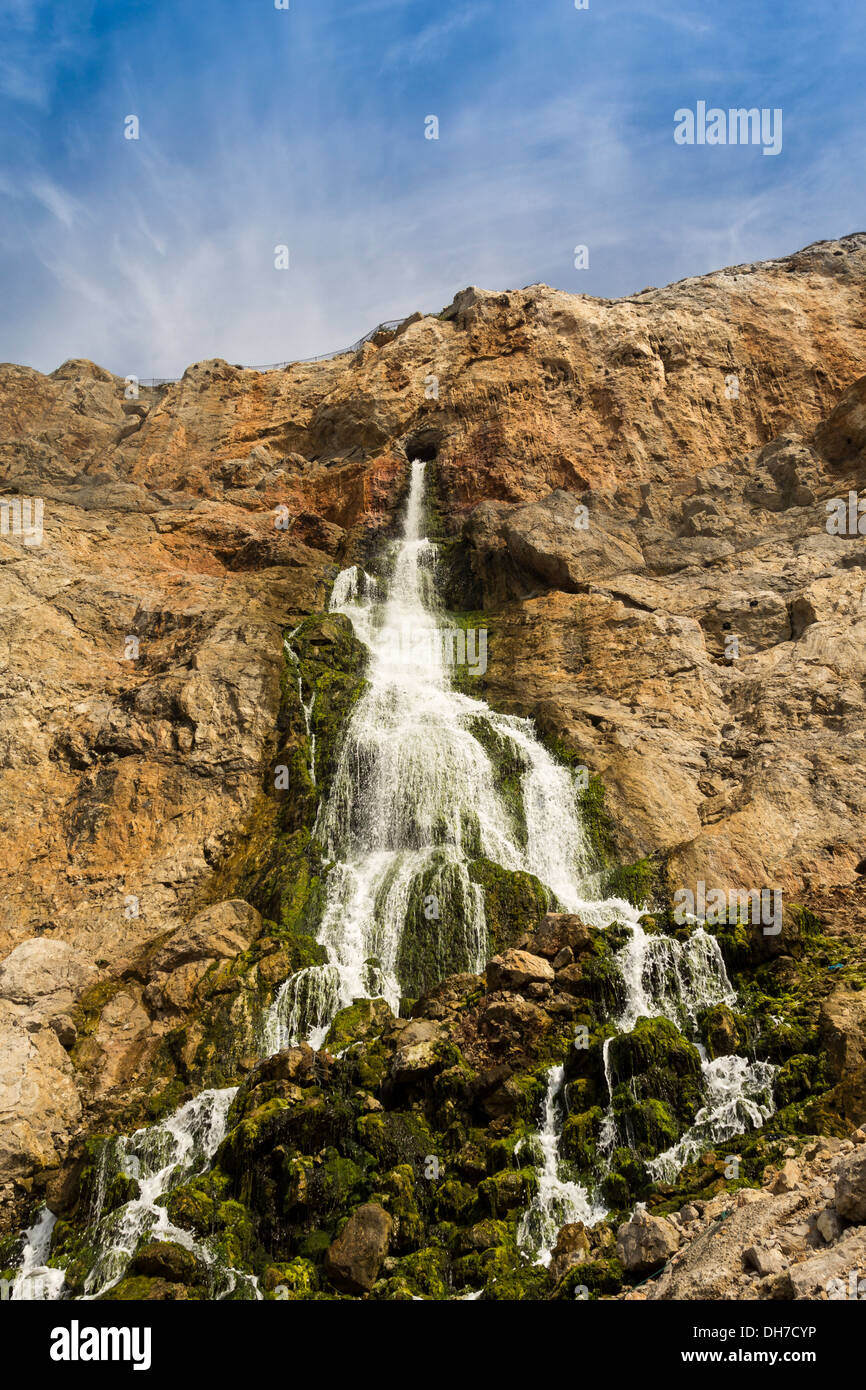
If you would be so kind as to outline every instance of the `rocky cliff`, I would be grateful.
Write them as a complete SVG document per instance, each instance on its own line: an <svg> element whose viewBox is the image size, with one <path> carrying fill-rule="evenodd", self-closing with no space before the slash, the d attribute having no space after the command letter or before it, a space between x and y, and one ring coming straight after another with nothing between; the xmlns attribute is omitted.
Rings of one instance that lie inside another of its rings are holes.
<svg viewBox="0 0 866 1390"><path fill-rule="evenodd" d="M180 382L130 395L123 380L86 361L69 361L48 377L21 366L0 366L0 500L42 499L42 538L17 534L10 506L0 541L3 647L0 801L6 850L0 875L0 1194L8 1225L44 1190L62 1207L89 1133L138 1120L195 1086L251 1072L255 1005L316 948L299 929L316 886L297 887L309 789L289 799L274 794L274 763L296 764L307 733L282 635L301 626L301 660L322 686L314 727L326 750L361 678L350 634L322 614L337 569L376 555L394 524L411 456L431 460L432 513L449 607L488 627L488 663L477 688L496 709L532 716L553 747L600 778L609 859L640 870L658 897L699 880L728 887L772 886L813 909L859 968L862 926L864 693L864 554L856 501L866 478L866 234L858 234L764 264L740 266L612 302L536 287L502 294L466 289L438 316L415 315L350 355L261 374L217 360L191 366ZM849 1129L866 1119L856 1094L834 1107ZM816 1039L823 991L809 988L810 1025ZM827 529L833 499L844 500L846 525ZM862 1019L841 1030L856 1052Z"/></svg>

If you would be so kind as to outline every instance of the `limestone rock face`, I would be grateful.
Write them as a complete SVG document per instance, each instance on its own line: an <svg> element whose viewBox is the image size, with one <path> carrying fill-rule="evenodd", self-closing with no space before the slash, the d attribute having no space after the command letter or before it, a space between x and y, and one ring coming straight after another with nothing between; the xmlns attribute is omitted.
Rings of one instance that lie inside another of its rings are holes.
<svg viewBox="0 0 866 1390"><path fill-rule="evenodd" d="M411 456L435 457L436 514L458 560L444 578L452 607L484 612L490 628L487 668L476 689L497 708L529 717L603 778L623 860L664 851L674 881L778 886L790 893L845 891L862 859L866 788L849 770L863 760L865 663L863 535L828 532L828 504L865 486L866 236L858 235L609 302L535 286L502 294L469 287L440 315L416 315L353 354L261 374L214 359L189 366L181 381L126 399L123 379L86 360L69 360L51 374L0 364L0 498L34 500L30 534L0 534L0 639L3 651L0 787L5 851L0 869L1 1207L17 1177L55 1164L82 1114L98 1101L101 1119L139 1087L164 1033L182 1023L209 969L257 941L256 918L227 909L220 923L199 921L202 905L229 894L217 877L251 826L273 814L272 775L284 671L283 633L324 608L338 569L368 560L393 524ZM492 1039L539 1032L549 979L543 972L530 999L504 994L483 1004L483 1025ZM530 952L558 965L562 995L578 988L580 935ZM424 394L431 371L440 381L438 401Z"/></svg>
<svg viewBox="0 0 866 1390"><path fill-rule="evenodd" d="M388 1248L393 1223L389 1214L372 1202L359 1207L349 1218L343 1229L327 1251L325 1265L329 1278L339 1287L356 1294L368 1293L375 1281Z"/></svg>
<svg viewBox="0 0 866 1390"><path fill-rule="evenodd" d="M602 580L623 572L640 571L646 566L640 547L624 538L619 538L601 525L581 524L584 519L580 504L576 505L573 495L559 489L538 503L519 508L509 514L504 533L508 549L517 564L544 580L553 588L576 593L587 587L592 580Z"/></svg>
<svg viewBox="0 0 866 1390"><path fill-rule="evenodd" d="M54 1167L58 1162L83 1112L70 1060L53 1030L43 1026L31 1032L5 1001L0 1003L0 1170L4 1175L26 1178L35 1170Z"/></svg>
<svg viewBox="0 0 866 1390"><path fill-rule="evenodd" d="M216 959L232 959L251 944L262 930L262 917L251 905L241 900L228 900L216 904L198 914L186 925L173 932L166 943L154 956L151 963L151 977L146 996L148 1002L158 1009L181 1012L189 1005L194 987Z"/></svg>

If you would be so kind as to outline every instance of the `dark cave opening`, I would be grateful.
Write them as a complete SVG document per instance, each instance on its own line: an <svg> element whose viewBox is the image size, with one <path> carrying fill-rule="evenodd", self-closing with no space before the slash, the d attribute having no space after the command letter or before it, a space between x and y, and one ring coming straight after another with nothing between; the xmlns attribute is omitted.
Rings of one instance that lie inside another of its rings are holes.
<svg viewBox="0 0 866 1390"><path fill-rule="evenodd" d="M409 441L404 448L407 456L410 461L434 462L438 455L438 444L428 437Z"/></svg>

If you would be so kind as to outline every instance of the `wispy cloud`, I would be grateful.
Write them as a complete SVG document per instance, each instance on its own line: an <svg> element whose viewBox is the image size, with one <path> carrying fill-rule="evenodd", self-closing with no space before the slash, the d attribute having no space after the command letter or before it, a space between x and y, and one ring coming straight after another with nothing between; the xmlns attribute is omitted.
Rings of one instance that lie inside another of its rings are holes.
<svg viewBox="0 0 866 1390"><path fill-rule="evenodd" d="M488 21L494 16L490 3L462 4L459 10L431 24L427 24L416 33L407 35L389 46L383 60L383 69L416 64L425 64L438 60L464 31L483 20Z"/></svg>
<svg viewBox="0 0 866 1390"><path fill-rule="evenodd" d="M47 178L37 178L30 182L29 191L32 197L66 227L71 228L81 214L81 206L76 199Z"/></svg>
<svg viewBox="0 0 866 1390"><path fill-rule="evenodd" d="M593 0L591 8L391 0L319 0L284 12L214 0L206 8L115 2L73 7L87 22L51 29L49 8L19 0L0 0L10 18L12 66L33 90L0 101L15 134L0 156L0 192L9 214L0 225L0 356L52 370L65 356L90 356L121 374L172 375L205 356L256 364L338 348L384 317L441 307L468 282L499 289L544 280L570 291L613 295L795 247L866 223L859 184L850 178L866 139L866 119L851 98L858 39L866 33L857 0L842 0L829 17L803 0L786 2L784 30L753 20L751 0L733 0L708 41L702 0ZM683 150L672 141L674 109L697 95L696 75L719 72L735 96L744 73L758 105L785 104L785 151L772 161L747 150ZM840 40L810 85L802 79L828 28ZM132 111L141 117L140 140L124 140L123 118ZM424 139L426 113L440 114L440 140ZM574 269L573 247L590 246L590 271ZM290 245L291 270L275 269L274 246ZM41 37L47 43L28 79L26 58Z"/></svg>

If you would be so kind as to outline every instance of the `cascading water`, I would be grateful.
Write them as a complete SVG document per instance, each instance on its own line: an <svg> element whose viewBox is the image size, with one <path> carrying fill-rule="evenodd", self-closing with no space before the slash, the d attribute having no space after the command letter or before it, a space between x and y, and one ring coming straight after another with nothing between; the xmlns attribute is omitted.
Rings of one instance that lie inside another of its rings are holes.
<svg viewBox="0 0 866 1390"><path fill-rule="evenodd" d="M107 1142L101 1150L94 1180L88 1236L95 1253L81 1296L86 1300L101 1296L122 1278L143 1238L170 1241L191 1251L211 1273L214 1298L225 1298L240 1286L246 1297L260 1298L254 1278L220 1262L206 1240L196 1241L186 1229L174 1226L159 1199L192 1176L205 1170L225 1134L227 1114L237 1088L203 1091L163 1122ZM45 1266L55 1218L45 1210L25 1237L24 1258L10 1296L21 1299L58 1299L66 1293L63 1271ZM115 1208L105 1211L111 1183L120 1175L134 1183L138 1194Z"/></svg>
<svg viewBox="0 0 866 1390"><path fill-rule="evenodd" d="M10 1301L45 1301L60 1298L65 1281L62 1269L52 1268L47 1265L56 1218L48 1209L43 1209L32 1227L25 1232L21 1263L9 1295Z"/></svg>
<svg viewBox="0 0 866 1390"><path fill-rule="evenodd" d="M282 987L266 1023L266 1046L271 1051L304 1037L319 1047L337 1010L361 996L381 995L396 1010L400 999L399 959L410 908L420 891L437 905L430 929L445 918L449 945L447 970L478 970L484 963L487 939L482 890L470 877L468 864L479 857L538 876L564 908L574 908L581 899L575 887L587 873L589 856L576 805L572 777L539 743L528 720L493 713L485 703L453 689L448 660L457 645L437 615L434 588L435 545L420 535L425 464L415 461L412 468L403 538L397 547L387 599L381 602L376 584L356 568L343 572L335 582L330 608L348 616L369 653L368 687L350 716L330 794L320 811L316 831L334 865L327 879L327 902L318 936L329 961L296 974ZM521 810L510 808L498 780L490 746L504 748L521 777Z"/></svg>
<svg viewBox="0 0 866 1390"><path fill-rule="evenodd" d="M729 981L718 941L699 926L685 943L664 936L648 935L639 924L631 924L630 939L617 959L625 982L626 1003L615 1024L620 1033L632 1031L639 1017L666 1017L696 1046L700 1055L706 1104L700 1109L692 1125L674 1147L646 1163L649 1171L656 1178L669 1180L701 1150L763 1123L773 1112L773 1079L776 1069L770 1064L739 1057L723 1057L710 1061L699 1038L698 1017L703 1010L718 1004L734 1005L737 995ZM615 1079L612 1074L610 1055L612 1039L606 1040L603 1051L604 1068L610 1104L603 1123L599 1144L600 1153L609 1157L619 1139L612 1102Z"/></svg>
<svg viewBox="0 0 866 1390"><path fill-rule="evenodd" d="M538 1188L534 1198L518 1227L517 1238L521 1247L537 1255L537 1262L548 1266L559 1230L565 1225L579 1221L590 1227L605 1215L604 1207L591 1200L587 1191L579 1182L564 1180L560 1177L559 1145L564 1107L563 1096L564 1066L554 1066L548 1073L543 1124L534 1141L542 1153L537 1172Z"/></svg>
<svg viewBox="0 0 866 1390"><path fill-rule="evenodd" d="M225 1134L227 1114L237 1088L203 1091L164 1121L108 1143L102 1148L96 1180L91 1225L93 1241L98 1253L85 1281L84 1297L94 1299L122 1278L143 1237L171 1241L191 1251L208 1267L214 1269L216 1298L234 1290L236 1280L249 1278L219 1264L205 1242L195 1241L188 1231L173 1225L159 1199L195 1174L205 1170ZM109 1183L118 1173L136 1182L138 1195L113 1211L104 1211Z"/></svg>
<svg viewBox="0 0 866 1390"><path fill-rule="evenodd" d="M345 614L368 651L367 686L347 723L329 796L320 805L315 832L332 863L318 939L327 952L327 964L302 970L284 982L266 1018L263 1039L265 1056L303 1038L319 1048L336 1013L357 998L381 996L396 1010L402 994L401 955L408 922L417 918L418 897L437 906L425 922L425 945L437 978L459 970L478 971L486 960L487 936L482 890L469 873L472 860L484 857L506 869L534 874L550 893L551 906L580 915L587 924L602 929L616 921L628 927L630 938L618 956L626 1000L616 1027L628 1032L640 1017L663 1015L697 1041L697 1016L703 1008L735 999L716 940L697 929L685 943L644 932L637 910L624 900L592 897L594 883L572 775L542 747L529 720L495 713L484 703L453 688L449 664L461 647L441 624L434 593L435 546L421 536L425 465L413 462L403 537L393 558L393 576L384 599L377 581L356 567L340 573L333 587L330 610ZM96 1297L122 1277L143 1237L167 1238L190 1249L212 1272L215 1296L260 1297L254 1281L222 1265L207 1245L172 1224L158 1199L209 1163L224 1135L233 1090L204 1092L162 1123L105 1146L90 1234L98 1253L87 1279L84 1297ZM772 1067L734 1056L710 1061L702 1054L706 1104L679 1143L648 1165L656 1177L670 1177L701 1148L763 1122L772 1112ZM543 1124L532 1142L537 1155L537 1192L517 1231L521 1247L541 1264L548 1264L558 1231L566 1222L599 1220L605 1211L581 1183L560 1176L559 1141L565 1109L564 1068L556 1065L548 1072ZM29 1233L13 1297L60 1297L63 1291L62 1272L45 1267L54 1220L45 1212ZM138 1182L138 1196L113 1211L104 1211L109 1177L121 1172ZM505 797L491 749L518 775L519 796ZM604 1121L599 1150L610 1155L618 1140L612 1102ZM313 698L305 702L299 669L299 696L309 736ZM604 1062L611 1098L614 1083L606 1044ZM315 783L315 747L311 748L310 775Z"/></svg>

